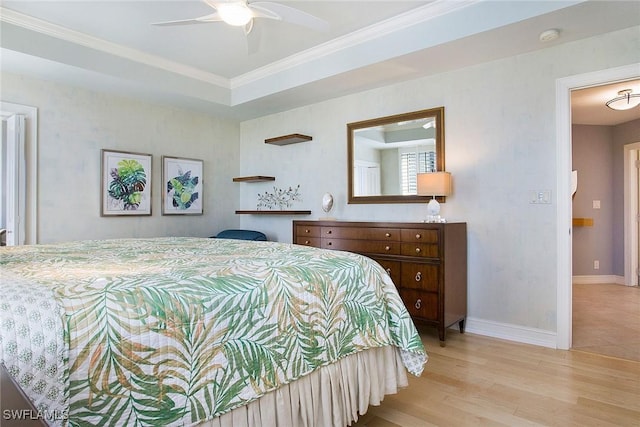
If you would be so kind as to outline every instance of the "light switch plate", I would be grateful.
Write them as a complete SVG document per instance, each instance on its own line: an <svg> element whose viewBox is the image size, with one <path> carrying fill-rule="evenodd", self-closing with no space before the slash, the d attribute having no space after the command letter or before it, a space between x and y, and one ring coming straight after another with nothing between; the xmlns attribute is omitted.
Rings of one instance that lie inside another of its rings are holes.
<svg viewBox="0 0 640 427"><path fill-rule="evenodd" d="M537 191L532 191L530 195L530 203L533 204L550 204L551 202L551 190L535 190Z"/></svg>
<svg viewBox="0 0 640 427"><path fill-rule="evenodd" d="M593 200L593 209L600 209L601 207L601 205L600 200Z"/></svg>

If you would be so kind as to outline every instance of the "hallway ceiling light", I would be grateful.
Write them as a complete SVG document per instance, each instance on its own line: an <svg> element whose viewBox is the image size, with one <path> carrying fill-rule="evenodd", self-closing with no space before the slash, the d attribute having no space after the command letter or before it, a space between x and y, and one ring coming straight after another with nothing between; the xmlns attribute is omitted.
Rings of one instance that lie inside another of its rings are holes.
<svg viewBox="0 0 640 427"><path fill-rule="evenodd" d="M610 108L614 110L627 110L635 107L640 104L640 94L634 94L631 89L626 89L618 92L618 96L608 101L605 105Z"/></svg>

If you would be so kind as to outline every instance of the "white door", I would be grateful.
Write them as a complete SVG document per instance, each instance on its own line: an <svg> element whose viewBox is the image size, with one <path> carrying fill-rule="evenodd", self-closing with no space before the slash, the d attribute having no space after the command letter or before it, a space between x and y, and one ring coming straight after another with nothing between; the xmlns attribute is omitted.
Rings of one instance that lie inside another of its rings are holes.
<svg viewBox="0 0 640 427"><path fill-rule="evenodd" d="M22 115L12 115L6 119L6 161L4 170L6 174L4 179L5 183L5 198L6 240L7 246L20 245L25 244L25 218L26 172L25 174L26 165L24 148L25 146L25 117Z"/></svg>
<svg viewBox="0 0 640 427"><path fill-rule="evenodd" d="M357 160L355 162L353 175L354 177L354 196L368 196L379 195L381 194L380 189L381 186L380 181L380 163Z"/></svg>

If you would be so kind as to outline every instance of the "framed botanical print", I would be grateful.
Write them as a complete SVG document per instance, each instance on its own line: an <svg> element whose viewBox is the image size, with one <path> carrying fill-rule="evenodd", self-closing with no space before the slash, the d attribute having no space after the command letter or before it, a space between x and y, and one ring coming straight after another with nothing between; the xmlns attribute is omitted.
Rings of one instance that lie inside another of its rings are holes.
<svg viewBox="0 0 640 427"><path fill-rule="evenodd" d="M101 216L114 216L151 215L152 185L152 156L148 154L102 149L101 154L102 159L101 168Z"/></svg>
<svg viewBox="0 0 640 427"><path fill-rule="evenodd" d="M203 214L202 190L203 180L203 161L195 159L162 156L162 215L169 215L184 214L199 215Z"/></svg>

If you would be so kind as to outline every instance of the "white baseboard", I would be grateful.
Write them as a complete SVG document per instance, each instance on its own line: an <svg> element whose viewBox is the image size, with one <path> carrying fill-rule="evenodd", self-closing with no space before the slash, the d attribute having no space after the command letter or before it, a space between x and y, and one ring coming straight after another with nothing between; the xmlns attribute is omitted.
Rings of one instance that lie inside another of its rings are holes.
<svg viewBox="0 0 640 427"><path fill-rule="evenodd" d="M572 284L595 284L612 283L616 284L625 285L624 276L612 275L583 275L579 276L572 276Z"/></svg>
<svg viewBox="0 0 640 427"><path fill-rule="evenodd" d="M541 346L551 348L557 348L557 336L556 332L549 331L509 324L467 317L465 324L465 331L476 334L523 343Z"/></svg>

